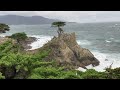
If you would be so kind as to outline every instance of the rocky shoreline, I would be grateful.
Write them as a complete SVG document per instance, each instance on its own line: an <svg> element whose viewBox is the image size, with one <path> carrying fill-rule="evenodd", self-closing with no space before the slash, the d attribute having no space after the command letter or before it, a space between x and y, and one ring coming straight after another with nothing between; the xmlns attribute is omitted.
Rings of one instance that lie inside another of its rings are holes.
<svg viewBox="0 0 120 90"><path fill-rule="evenodd" d="M38 38L33 37L29 37L24 41L21 42L21 44L24 48L24 50L28 53L34 54L37 53L38 49L39 51L42 50L48 50L50 49L51 51L49 55L44 60L48 61L55 60L58 65L63 66L70 66L72 68L76 69L80 67L85 68L86 70L86 66L90 65L91 63L93 67L96 66L98 66L100 62L99 61L99 60L95 58L93 54L87 49L86 48L82 48L76 41L76 37L75 33L67 34L69 33L65 33L59 37L53 37L52 40L47 43L40 48L33 50L28 50L32 48L30 45L32 43L38 40L36 39ZM6 37L0 38L0 44L2 43L8 39L10 38L7 35Z"/></svg>
<svg viewBox="0 0 120 90"><path fill-rule="evenodd" d="M32 48L32 46L30 46L30 44L38 40L36 39L38 38L33 37L28 37L24 42L23 40L22 45L26 51L27 50L28 50Z"/></svg>
<svg viewBox="0 0 120 90"><path fill-rule="evenodd" d="M37 39L36 37L28 37L25 41L21 41L21 43L25 50L31 49L33 47L31 46L30 45L30 44L38 40ZM6 37L0 37L0 44L1 44L10 39L9 36L4 36Z"/></svg>

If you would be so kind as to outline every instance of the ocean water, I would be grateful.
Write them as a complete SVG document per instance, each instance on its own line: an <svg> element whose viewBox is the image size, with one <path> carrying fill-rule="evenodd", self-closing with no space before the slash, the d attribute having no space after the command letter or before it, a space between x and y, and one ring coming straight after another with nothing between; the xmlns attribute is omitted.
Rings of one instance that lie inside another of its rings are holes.
<svg viewBox="0 0 120 90"><path fill-rule="evenodd" d="M97 70L98 71L104 71L105 68L109 66L113 63L112 68L120 67L120 22L112 22L108 23L85 23L81 24L75 23L70 23L68 24L63 28L65 32L69 33L74 32L76 33L76 37L78 44L85 48L89 49L100 62L100 65L95 67L90 66L92 65L87 66L87 68L92 68ZM32 49L30 50L35 49L40 47L49 41L52 37L57 35L57 31L56 33L57 28L51 27L51 25L49 24L45 24L43 25L10 25L11 30L8 32L1 35L10 35L14 33L20 32L24 32L28 34L28 36L32 36L37 37L38 41L31 44L32 48Z"/></svg>

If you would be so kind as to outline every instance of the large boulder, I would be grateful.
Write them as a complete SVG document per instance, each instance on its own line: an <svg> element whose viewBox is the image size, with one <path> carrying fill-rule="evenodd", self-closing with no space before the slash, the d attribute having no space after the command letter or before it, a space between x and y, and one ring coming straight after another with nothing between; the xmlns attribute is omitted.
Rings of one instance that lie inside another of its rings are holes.
<svg viewBox="0 0 120 90"><path fill-rule="evenodd" d="M52 40L47 43L41 48L40 49L40 50L44 50L42 49L46 50L50 49L51 51L49 55L47 55L49 56L44 59L48 61L51 60L55 60L58 64L59 65L66 65L66 66L68 65L72 67L72 68L76 68L81 67L85 68L85 66L92 64L94 66L100 65L99 64L99 62L89 50L81 47L76 41L76 38L75 33L72 33L70 34L65 33L63 34L62 35L58 37L54 37Z"/></svg>

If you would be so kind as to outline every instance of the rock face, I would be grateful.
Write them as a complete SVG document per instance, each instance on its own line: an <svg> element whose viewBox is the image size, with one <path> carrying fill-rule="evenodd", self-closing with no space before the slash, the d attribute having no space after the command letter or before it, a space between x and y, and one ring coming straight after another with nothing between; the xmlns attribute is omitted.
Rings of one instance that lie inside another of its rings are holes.
<svg viewBox="0 0 120 90"><path fill-rule="evenodd" d="M75 33L67 34L65 33L59 37L55 37L50 41L47 43L41 48L39 49L45 49L43 50L51 49L51 51L48 57L44 59L47 60L56 60L56 62L60 65L67 65L65 66L70 65L74 67L72 68L76 68L81 67L85 68L85 66L92 64L94 66L100 65L99 64L99 62L94 56L88 49L83 48L77 44L76 39Z"/></svg>
<svg viewBox="0 0 120 90"><path fill-rule="evenodd" d="M34 37L28 37L25 41L21 41L21 45L25 48L24 49L28 50L26 49L31 49L32 48L29 44L33 43L34 42L38 40Z"/></svg>

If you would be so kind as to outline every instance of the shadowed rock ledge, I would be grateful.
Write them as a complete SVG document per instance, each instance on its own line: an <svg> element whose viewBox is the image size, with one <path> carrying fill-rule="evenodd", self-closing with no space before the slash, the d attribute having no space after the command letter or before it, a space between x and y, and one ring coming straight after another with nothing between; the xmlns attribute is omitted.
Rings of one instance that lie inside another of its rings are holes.
<svg viewBox="0 0 120 90"><path fill-rule="evenodd" d="M56 37L52 38L52 40L47 43L42 47L41 46L40 50L44 50L42 49L46 50L50 49L51 51L48 57L47 57L44 59L48 61L50 60L54 60L56 61L58 65L67 66L69 65L70 66L73 68L76 68L81 67L85 68L85 66L92 64L94 66L100 65L98 64L100 63L88 49L83 48L79 45L78 44L76 41L76 38L75 33L72 33L70 34L65 33L63 34L59 37Z"/></svg>

